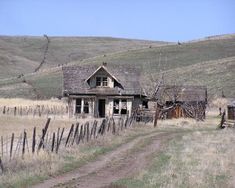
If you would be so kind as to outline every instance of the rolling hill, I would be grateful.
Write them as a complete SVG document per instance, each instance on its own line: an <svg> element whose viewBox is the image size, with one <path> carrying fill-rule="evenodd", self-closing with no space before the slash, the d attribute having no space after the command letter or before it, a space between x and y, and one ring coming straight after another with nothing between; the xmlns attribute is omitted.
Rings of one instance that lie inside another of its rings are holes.
<svg viewBox="0 0 235 188"><path fill-rule="evenodd" d="M138 40L125 39L105 37L49 37L45 35L44 37L30 37L26 36L18 37L0 36L0 79L5 78L17 76L23 74L34 72L38 69L42 70L68 63L72 61L80 61L84 59L91 58L100 55L104 55L108 53L133 49L139 49L151 46L156 46L169 44L167 42ZM40 66L41 62L43 64Z"/></svg>
<svg viewBox="0 0 235 188"><path fill-rule="evenodd" d="M61 95L62 87L62 73L60 64L67 64L65 66L80 64L100 64L104 62L110 63L118 65L127 64L133 65L141 68L143 74L142 81L150 92L160 75L164 74L164 81L169 84L207 85L209 96L220 96L222 91L229 97L234 97L235 93L235 35L225 35L223 36L209 37L205 39L176 44L162 42L140 41L109 38L102 42L103 38L91 38L88 43L83 43L77 44L82 38L75 39L73 38L53 38L51 43L48 48L47 62L35 73L31 73L40 63L40 59L42 56L42 50L39 54L40 49L32 58L27 50L23 53L18 41L23 40L23 37L14 38L8 37L9 43L5 40L6 45L0 45L0 54L3 54L4 51L12 57L17 54L21 58L22 62L17 66L16 70L11 70L14 66L8 63L4 59L5 55L1 56L0 65L1 66L0 77L0 97L16 97L39 98L48 98ZM6 70L10 70L12 78L6 78ZM34 44L38 47L43 45L41 40L46 40L41 38L38 43ZM18 50L12 51L10 47L15 48L15 43L18 44ZM73 57L69 59L69 54L73 54L75 50L76 52ZM20 73L27 74L17 78ZM36 49L33 43L30 49ZM31 68L26 67L32 61ZM20 71L25 69L25 73ZM57 42L60 40L64 42ZM76 40L71 42L72 39Z"/></svg>

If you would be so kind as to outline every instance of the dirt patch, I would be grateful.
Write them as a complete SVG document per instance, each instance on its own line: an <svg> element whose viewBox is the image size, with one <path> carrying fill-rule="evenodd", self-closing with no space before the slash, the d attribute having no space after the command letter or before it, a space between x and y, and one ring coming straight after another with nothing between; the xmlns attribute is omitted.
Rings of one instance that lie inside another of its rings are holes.
<svg viewBox="0 0 235 188"><path fill-rule="evenodd" d="M42 183L35 186L33 188L56 187L71 187L86 188L105 187L109 187L111 183L123 178L132 176L138 173L150 163L149 157L154 153L160 151L162 144L175 136L175 133L151 133L151 134L139 137L121 146L115 150L100 157L95 161L85 165L80 168L76 170L54 178L47 180ZM151 142L144 144L140 144L143 142L148 139Z"/></svg>

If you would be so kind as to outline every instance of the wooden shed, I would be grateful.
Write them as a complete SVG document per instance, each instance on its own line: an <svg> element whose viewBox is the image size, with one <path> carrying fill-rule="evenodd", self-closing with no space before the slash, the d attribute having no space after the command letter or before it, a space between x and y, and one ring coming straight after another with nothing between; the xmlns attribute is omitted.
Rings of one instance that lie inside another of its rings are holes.
<svg viewBox="0 0 235 188"><path fill-rule="evenodd" d="M235 120L235 99L234 101L227 105L227 109L228 119L231 120Z"/></svg>
<svg viewBox="0 0 235 188"><path fill-rule="evenodd" d="M166 119L177 118L186 117L200 119L205 119L205 114L207 102L207 88L204 86L183 86L169 85L165 85L160 87L157 98L158 98L163 107L168 108L168 109L164 115Z"/></svg>

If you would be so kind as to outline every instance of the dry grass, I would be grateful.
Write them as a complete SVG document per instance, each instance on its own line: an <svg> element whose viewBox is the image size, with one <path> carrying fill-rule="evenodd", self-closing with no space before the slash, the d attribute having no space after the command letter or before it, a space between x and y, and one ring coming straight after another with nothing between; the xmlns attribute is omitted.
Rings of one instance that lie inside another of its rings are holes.
<svg viewBox="0 0 235 188"><path fill-rule="evenodd" d="M167 150L164 154L167 162L163 166L159 173L153 173L151 177L148 179L150 187L154 187L157 185L161 185L158 187L228 187L232 185L232 178L235 174L235 162L235 148L233 144L231 144L235 142L234 134L234 130L223 130L225 131L202 132L197 131L191 134L183 136L181 140L173 141ZM157 161L160 159L154 159Z"/></svg>
<svg viewBox="0 0 235 188"><path fill-rule="evenodd" d="M62 101L57 99L45 100L31 100L19 98L0 98L0 106L4 106L11 107L19 106L23 107L28 106L35 106L39 105L50 106L59 106L57 107L64 106L65 108L66 104L66 103Z"/></svg>
<svg viewBox="0 0 235 188"><path fill-rule="evenodd" d="M98 138L98 140L93 140L88 143L84 143L79 145L79 147L74 147L66 148L66 150L60 150L58 155L52 154L45 151L41 151L38 155L36 153L34 156L30 155L26 155L24 160L19 158L11 162L7 162L4 164L7 170L0 178L0 187L27 187L35 183L48 178L51 176L57 175L64 172L70 171L94 159L99 155L103 154L114 149L122 144L127 142L137 137L137 136L147 134L153 131L150 129L146 129L143 127L138 127L136 128L131 128L124 131L118 135L114 136L110 134L103 137Z"/></svg>
<svg viewBox="0 0 235 188"><path fill-rule="evenodd" d="M218 98L214 99L211 103L211 107L213 107L217 109L222 108L222 109L226 109L229 102L228 99L224 98Z"/></svg>
<svg viewBox="0 0 235 188"><path fill-rule="evenodd" d="M133 178L119 180L117 184L132 188L145 187L151 188L160 187L168 188L177 187L233 187L235 183L235 147L233 143L235 143L235 129L215 130L217 122L218 124L218 119L211 117L206 120L207 121L201 123L191 120L177 119L179 120L169 120L159 123L159 129L174 129L189 129L178 137L167 144L162 152L154 155L152 158L152 164L149 169L145 169L137 176Z"/></svg>
<svg viewBox="0 0 235 188"><path fill-rule="evenodd" d="M40 118L34 117L36 118L30 117L14 117L4 116L0 116L0 127L1 133L0 131L0 136L4 136L4 137L12 135L10 134L12 133L16 133L14 134L19 135L25 130L30 135L32 134L34 126L35 127L36 127L38 131L41 131L44 127L46 122L46 118ZM52 119L50 124L49 127L49 132L56 131L59 127L61 128L65 127L64 128L70 129L68 128L72 125L71 124L76 122L76 120L70 119L72 120L66 119Z"/></svg>

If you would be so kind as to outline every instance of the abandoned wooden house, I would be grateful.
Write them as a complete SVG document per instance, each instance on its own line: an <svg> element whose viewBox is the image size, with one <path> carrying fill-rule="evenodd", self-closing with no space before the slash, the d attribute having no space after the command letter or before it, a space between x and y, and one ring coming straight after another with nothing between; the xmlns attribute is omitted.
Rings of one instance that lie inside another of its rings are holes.
<svg viewBox="0 0 235 188"><path fill-rule="evenodd" d="M160 108L166 108L164 116L168 119L173 118L188 117L190 118L205 119L205 114L207 102L207 88L204 86L183 86L167 85L163 85L165 86L160 86L159 91L157 94L156 98L158 99Z"/></svg>
<svg viewBox="0 0 235 188"><path fill-rule="evenodd" d="M63 67L63 79L64 85L63 92L63 96L68 98L69 114L70 117L74 116L81 117L95 117L118 116L125 115L130 116L133 109L137 108L141 105L143 100L146 96L141 86L140 81L140 72L137 68L130 66L120 66L108 65L104 62L102 66L92 65L75 66L67 67Z"/></svg>
<svg viewBox="0 0 235 188"><path fill-rule="evenodd" d="M231 120L235 120L235 100L233 101L229 104L227 105L227 109L228 119Z"/></svg>

